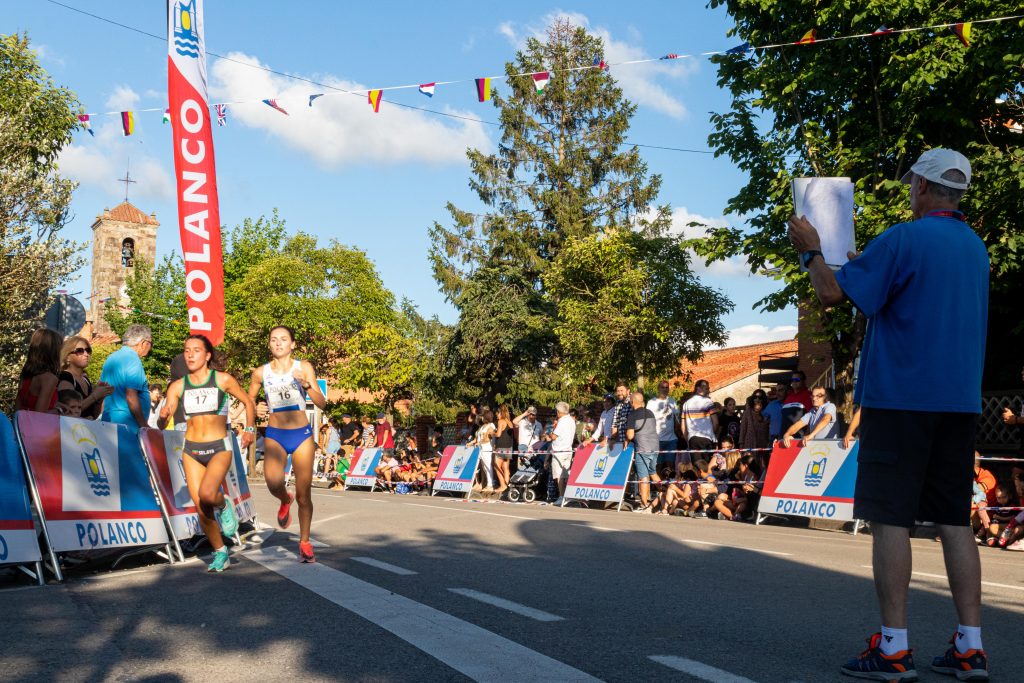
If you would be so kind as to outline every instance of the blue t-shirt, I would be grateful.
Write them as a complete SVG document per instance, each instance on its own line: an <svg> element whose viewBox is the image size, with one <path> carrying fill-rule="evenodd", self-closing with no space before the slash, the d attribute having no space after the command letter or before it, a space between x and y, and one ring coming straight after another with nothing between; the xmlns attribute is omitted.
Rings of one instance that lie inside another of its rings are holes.
<svg viewBox="0 0 1024 683"><path fill-rule="evenodd" d="M126 424L131 427L137 426L131 416L126 397L126 389L135 389L139 394L139 401L143 416L148 419L150 408L149 386L140 356L129 347L122 347L107 358L103 365L100 381L109 383L114 389L113 393L105 399L101 419L105 421Z"/></svg>
<svg viewBox="0 0 1024 683"><path fill-rule="evenodd" d="M830 417L829 424L814 436L815 440L835 439L839 437L839 427L836 408L833 403L826 401L822 406L813 408L810 412L801 417L799 421L803 424L807 426L807 433L810 434L826 416Z"/></svg>
<svg viewBox="0 0 1024 683"><path fill-rule="evenodd" d="M981 413L981 383L986 341L989 281L989 261L985 245L970 227L955 216L940 216L932 212L921 219L896 225L874 239L860 256L844 265L836 275L839 286L868 320L854 401L864 407L935 412Z"/></svg>
<svg viewBox="0 0 1024 683"><path fill-rule="evenodd" d="M783 406L782 402L777 399L767 403L763 410L763 415L768 417L770 422L769 429L769 435L781 436L783 432L782 427L782 410Z"/></svg>

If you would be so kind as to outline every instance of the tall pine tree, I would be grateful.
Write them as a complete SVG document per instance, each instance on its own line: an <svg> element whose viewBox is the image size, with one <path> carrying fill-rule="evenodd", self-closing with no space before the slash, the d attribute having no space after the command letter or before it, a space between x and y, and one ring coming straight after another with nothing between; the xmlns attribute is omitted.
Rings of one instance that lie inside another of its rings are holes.
<svg viewBox="0 0 1024 683"><path fill-rule="evenodd" d="M472 176L469 183L487 210L479 215L448 204L452 227L436 223L431 230L433 272L444 294L458 309L461 317L450 334L439 372L458 398L551 400L558 397L583 397L591 386L615 379L598 374L582 377L578 371L612 366L570 362L578 344L565 345L567 302L545 288L545 275L568 244L628 230L653 238L665 235L672 216L668 206L653 208L662 180L649 172L636 147L623 146L635 106L626 101L608 71L590 66L603 58L603 42L563 20L551 25L545 42L532 38L506 67L508 94L496 93L492 99L500 115L501 137L496 154L468 151ZM697 357L704 341L721 341L723 333L717 315L731 305L715 291L700 291L715 303L716 312L702 322L685 354ZM693 280L686 257L676 260L685 279ZM547 84L522 74L551 71ZM664 354L679 360L679 345L666 345ZM638 290L632 300L642 303L645 294Z"/></svg>

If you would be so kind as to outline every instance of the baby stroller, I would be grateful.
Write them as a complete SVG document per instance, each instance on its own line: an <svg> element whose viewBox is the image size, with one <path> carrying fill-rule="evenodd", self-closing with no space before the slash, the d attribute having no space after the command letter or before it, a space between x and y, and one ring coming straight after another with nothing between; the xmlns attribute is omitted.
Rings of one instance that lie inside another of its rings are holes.
<svg viewBox="0 0 1024 683"><path fill-rule="evenodd" d="M538 491L546 491L546 472L543 468L545 453L527 452L518 454L518 467L516 472L510 477L507 495L510 502L534 502L538 496Z"/></svg>

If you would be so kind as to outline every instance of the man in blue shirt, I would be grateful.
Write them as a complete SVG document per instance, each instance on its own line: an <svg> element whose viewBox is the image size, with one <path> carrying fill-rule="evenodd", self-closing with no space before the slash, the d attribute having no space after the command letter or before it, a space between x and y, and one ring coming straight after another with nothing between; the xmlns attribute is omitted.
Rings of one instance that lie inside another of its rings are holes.
<svg viewBox="0 0 1024 683"><path fill-rule="evenodd" d="M148 426L148 417L150 409L149 385L141 360L152 350L152 334L149 328L143 325L130 325L122 336L123 347L110 355L104 363L101 374L101 380L111 385L115 391L105 400L101 420L127 425L134 433L140 428Z"/></svg>
<svg viewBox="0 0 1024 683"><path fill-rule="evenodd" d="M916 520L936 523L959 621L950 649L932 661L933 670L965 680L988 679L987 659L981 644L980 563L970 524L976 420L981 411L981 380L987 331L989 261L985 245L967 224L957 206L972 177L969 161L957 151L938 148L924 152L902 181L910 186L910 207L915 220L889 228L835 273L824 263L816 230L805 218L791 217L789 233L823 306L835 306L847 298L869 319L853 401L862 407L854 516L871 522L875 584L881 608L882 631L869 639L869 649L840 668L846 675L883 680L917 677L907 639L906 606L912 559L909 533Z"/></svg>
<svg viewBox="0 0 1024 683"><path fill-rule="evenodd" d="M788 392L788 386L783 383L778 383L775 389L775 399L769 402L763 409L763 415L769 418L769 443L772 444L781 437L784 432L782 425L782 412Z"/></svg>

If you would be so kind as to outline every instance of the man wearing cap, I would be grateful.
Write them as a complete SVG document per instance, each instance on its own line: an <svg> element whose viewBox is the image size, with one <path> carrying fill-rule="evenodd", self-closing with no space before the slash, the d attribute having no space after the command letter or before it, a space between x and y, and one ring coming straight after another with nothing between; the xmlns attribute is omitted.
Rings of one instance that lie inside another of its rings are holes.
<svg viewBox="0 0 1024 683"><path fill-rule="evenodd" d="M381 412L377 414L377 424L375 429L376 447L388 449L393 449L394 445L393 430L391 424L387 421L385 412Z"/></svg>
<svg viewBox="0 0 1024 683"><path fill-rule="evenodd" d="M543 428L540 422L537 421L537 409L533 406L529 406L525 412L513 419L513 424L518 428L518 451L524 452L530 449L534 443L538 442L543 432Z"/></svg>
<svg viewBox="0 0 1024 683"><path fill-rule="evenodd" d="M989 673L981 638L980 563L970 524L975 428L981 409L981 381L987 330L989 262L985 245L966 222L958 204L971 179L970 163L962 154L939 147L923 153L902 180L909 185L913 221L894 225L869 243L862 254L851 258L836 274L823 262L817 230L803 217L790 218L789 237L808 270L816 293L823 306L834 306L848 298L869 320L860 360L860 372L853 402L862 406L854 517L871 522L875 584L881 610L882 630L870 638L868 650L842 667L844 674L881 680L913 679L917 677L907 639L907 598L912 562L909 530L917 520L936 523L959 622L948 651L932 661L933 670L965 680L986 680Z"/></svg>

